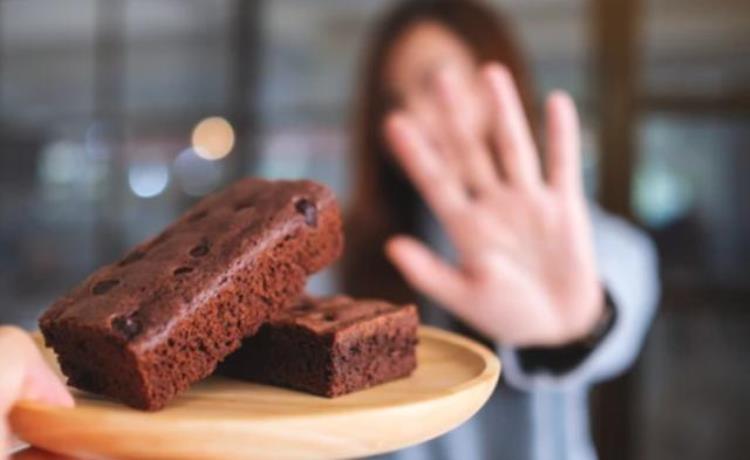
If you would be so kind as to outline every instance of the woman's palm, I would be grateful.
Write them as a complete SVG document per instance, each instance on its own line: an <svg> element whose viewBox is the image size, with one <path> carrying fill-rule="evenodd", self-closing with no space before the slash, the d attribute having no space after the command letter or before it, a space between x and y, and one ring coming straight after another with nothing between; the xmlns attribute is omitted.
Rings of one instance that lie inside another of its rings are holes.
<svg viewBox="0 0 750 460"><path fill-rule="evenodd" d="M388 253L407 280L492 339L515 345L552 345L564 343L583 335L592 327L601 311L601 291L597 278L590 227L580 178L579 130L574 106L566 95L558 93L549 98L547 113L548 158L547 179L543 177L536 150L510 75L501 66L491 65L484 71L494 106L493 140L489 143L472 134L463 121L460 98L446 78L440 79L438 92L443 108L441 138L436 143L409 113L396 113L388 120L387 133L397 157L442 224L459 253L459 267L449 266L418 241L401 235L388 242Z"/></svg>

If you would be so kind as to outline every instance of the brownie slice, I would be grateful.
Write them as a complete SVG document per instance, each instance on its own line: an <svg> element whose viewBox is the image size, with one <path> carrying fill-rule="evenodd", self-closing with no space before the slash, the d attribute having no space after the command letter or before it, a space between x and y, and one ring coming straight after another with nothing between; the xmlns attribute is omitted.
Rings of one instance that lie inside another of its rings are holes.
<svg viewBox="0 0 750 460"><path fill-rule="evenodd" d="M376 300L355 300L345 296L326 298L302 298L297 305L277 315L261 328L257 334L246 339L240 349L228 357L219 367L219 372L227 376L287 387L329 397L335 397L409 375L415 370L418 320L417 310L414 305L399 306Z"/></svg>
<svg viewBox="0 0 750 460"><path fill-rule="evenodd" d="M119 262L102 267L48 309L39 320L47 344L55 350L69 385L115 398L136 408L157 410L195 381L211 374L219 361L239 347L244 337L255 332L272 313L290 305L302 294L307 276L336 260L343 248L339 208L329 188L309 181L269 181L258 179L244 179L201 201L155 238L138 246Z"/></svg>

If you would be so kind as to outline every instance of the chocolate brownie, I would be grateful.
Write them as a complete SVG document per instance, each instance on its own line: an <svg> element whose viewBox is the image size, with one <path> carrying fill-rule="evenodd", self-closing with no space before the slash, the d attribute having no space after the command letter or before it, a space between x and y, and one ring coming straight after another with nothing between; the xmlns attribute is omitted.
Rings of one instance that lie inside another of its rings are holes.
<svg viewBox="0 0 750 460"><path fill-rule="evenodd" d="M246 339L240 349L228 357L219 367L219 372L227 376L288 387L327 397L335 397L409 375L415 370L418 320L417 311L414 305L399 306L376 300L354 300L344 295L322 299L304 298L295 306L276 315L253 336Z"/></svg>
<svg viewBox="0 0 750 460"><path fill-rule="evenodd" d="M329 188L309 181L269 181L258 179L244 179L201 201L155 238L138 246L117 263L102 267L48 309L39 320L47 344L55 350L70 385L112 397L134 407L149 410L159 409L193 382L210 374L220 360L239 347L244 337L255 332L272 313L294 302L302 294L307 276L323 268L339 256L343 245L339 208Z"/></svg>

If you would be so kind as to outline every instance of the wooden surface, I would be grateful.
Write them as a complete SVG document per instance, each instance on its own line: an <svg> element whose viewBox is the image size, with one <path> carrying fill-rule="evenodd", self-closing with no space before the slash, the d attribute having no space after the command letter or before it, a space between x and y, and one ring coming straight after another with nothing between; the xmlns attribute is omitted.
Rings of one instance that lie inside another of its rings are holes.
<svg viewBox="0 0 750 460"><path fill-rule="evenodd" d="M78 458L156 459L331 458L352 458L390 451L416 444L445 433L471 417L489 398L499 378L500 364L493 352L463 337L430 327L421 327L418 351L419 368L411 377L331 400L289 390L213 377L199 383L160 412L150 413L141 412L91 394L73 390L78 405L73 409L56 408L29 402L21 402L11 414L10 421L18 436L34 445ZM54 357L47 349L43 351L52 365L56 364Z"/></svg>

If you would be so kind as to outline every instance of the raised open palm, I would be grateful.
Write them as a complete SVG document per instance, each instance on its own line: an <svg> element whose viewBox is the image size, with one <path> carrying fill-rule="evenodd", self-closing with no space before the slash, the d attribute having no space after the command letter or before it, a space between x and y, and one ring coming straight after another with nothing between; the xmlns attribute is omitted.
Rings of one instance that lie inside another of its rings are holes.
<svg viewBox="0 0 750 460"><path fill-rule="evenodd" d="M481 72L492 106L492 135L490 141L472 132L465 119L461 97L449 78L439 78L437 93L441 106L439 134L427 130L414 115L404 111L392 112L386 123L386 134L398 160L441 223L459 253L458 266L450 265L418 240L404 236L396 236L387 243L387 254L410 283L493 340L512 345L560 345L585 335L594 325L602 313L602 292L596 269L591 231L581 180L579 127L574 104L565 93L552 93L547 102L547 162L545 174L512 78L505 67L491 63Z"/></svg>

